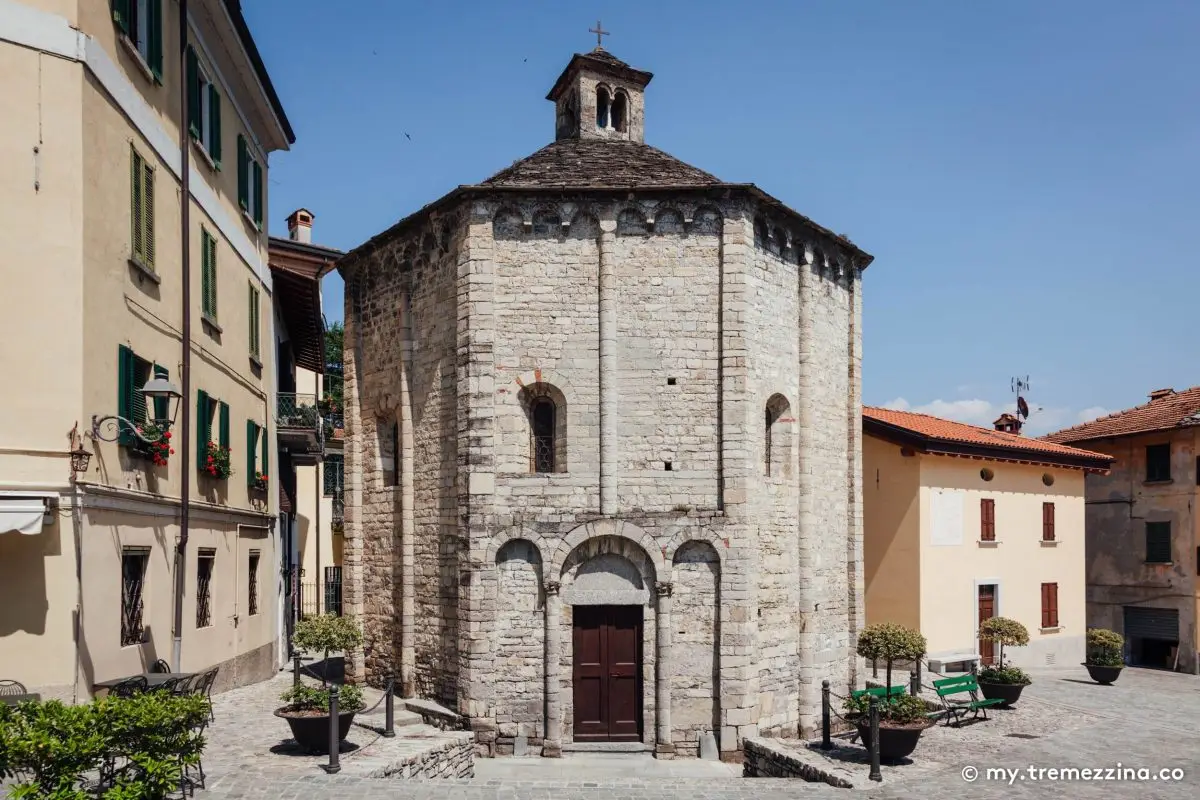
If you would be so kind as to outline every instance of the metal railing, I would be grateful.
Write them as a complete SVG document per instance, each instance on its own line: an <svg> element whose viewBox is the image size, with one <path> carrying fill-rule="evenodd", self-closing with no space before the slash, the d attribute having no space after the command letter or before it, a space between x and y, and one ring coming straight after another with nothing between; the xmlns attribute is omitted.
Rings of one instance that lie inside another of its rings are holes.
<svg viewBox="0 0 1200 800"><path fill-rule="evenodd" d="M324 567L325 576L323 581L315 582L305 582L300 584L300 603L299 610L301 618L325 614L342 615L342 567Z"/></svg>
<svg viewBox="0 0 1200 800"><path fill-rule="evenodd" d="M312 430L321 433L322 427L316 394L277 393L277 400L275 420L277 427L284 428Z"/></svg>
<svg viewBox="0 0 1200 800"><path fill-rule="evenodd" d="M344 528L344 514L345 506L344 499L339 492L332 500L332 522L335 532Z"/></svg>

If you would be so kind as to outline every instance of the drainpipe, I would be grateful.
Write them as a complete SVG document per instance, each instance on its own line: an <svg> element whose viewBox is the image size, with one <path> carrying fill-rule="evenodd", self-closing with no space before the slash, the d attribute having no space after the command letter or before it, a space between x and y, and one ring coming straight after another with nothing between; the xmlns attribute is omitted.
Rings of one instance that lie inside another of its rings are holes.
<svg viewBox="0 0 1200 800"><path fill-rule="evenodd" d="M185 79L182 83L180 140L181 172L181 266L182 292L182 358L181 369L182 399L180 450L182 467L181 471L180 530L174 565L174 607L172 665L174 671L181 672L183 613L187 546L189 537L190 515L191 437L190 433L191 413L191 331L190 234L190 159L188 89ZM188 37L188 0L179 0L179 75L186 76Z"/></svg>
<svg viewBox="0 0 1200 800"><path fill-rule="evenodd" d="M323 460L317 462L314 472L315 504L315 518L313 528L315 544L315 579L317 595L316 600L316 612L319 617L323 612L323 585L321 569L321 505L323 497L322 486L322 480ZM318 415L318 427L322 424Z"/></svg>

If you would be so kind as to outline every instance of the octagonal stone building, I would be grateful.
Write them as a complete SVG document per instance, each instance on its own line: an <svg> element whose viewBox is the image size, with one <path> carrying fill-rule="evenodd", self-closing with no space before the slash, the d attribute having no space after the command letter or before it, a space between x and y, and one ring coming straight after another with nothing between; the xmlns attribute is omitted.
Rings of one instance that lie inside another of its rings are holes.
<svg viewBox="0 0 1200 800"><path fill-rule="evenodd" d="M652 77L600 49L573 57L547 96L555 105L555 141L479 184L458 187L344 256L346 349L345 608L363 619L367 642L350 660L352 675L378 684L394 668L404 695L438 702L464 717L484 755L533 751L549 756L594 742L638 743L662 757L697 754L699 740L711 731L724 757L736 757L745 736L807 734L819 723L821 682L856 683L855 638L863 619L860 439L861 275L871 256L750 184L727 183L644 143L645 90Z"/></svg>

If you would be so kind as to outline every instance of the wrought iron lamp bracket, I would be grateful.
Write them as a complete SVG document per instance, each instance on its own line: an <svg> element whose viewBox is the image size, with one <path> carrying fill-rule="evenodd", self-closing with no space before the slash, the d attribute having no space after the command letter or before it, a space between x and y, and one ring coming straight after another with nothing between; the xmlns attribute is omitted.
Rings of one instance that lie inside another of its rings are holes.
<svg viewBox="0 0 1200 800"><path fill-rule="evenodd" d="M147 437L140 432L138 425L125 418L118 415L108 415L101 417L93 414L92 421L92 438L108 442L118 441L122 434L122 427L130 434L142 442L149 445L156 444L164 439L163 434L170 430L171 420L151 420L150 422L162 432L158 437L152 438ZM109 431L108 436L101 432L102 427Z"/></svg>

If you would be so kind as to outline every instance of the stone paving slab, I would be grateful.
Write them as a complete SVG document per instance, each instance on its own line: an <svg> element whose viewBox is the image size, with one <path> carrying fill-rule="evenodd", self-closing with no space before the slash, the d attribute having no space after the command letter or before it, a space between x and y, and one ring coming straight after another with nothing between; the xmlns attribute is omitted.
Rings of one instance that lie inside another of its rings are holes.
<svg viewBox="0 0 1200 800"><path fill-rule="evenodd" d="M1133 798L1153 800L1192 800L1200 795L1200 680L1195 676L1130 669L1110 688L1089 682L1083 669L1037 672L1016 709L987 723L927 732L915 756L940 766L920 775L885 766L882 783L851 790L793 780L705 777L646 777L632 761L624 778L592 773L571 779L568 759L558 776L518 768L539 759L497 759L505 776L485 777L492 761L479 770L481 777L464 781L391 780L294 773L265 780L257 774L225 774L197 797L261 800L406 797L418 800L776 800L817 797L866 798L885 800L1033 800ZM1098 781L1037 779L1024 771L1028 768L1102 768L1122 766L1183 769L1183 781ZM678 759L666 763L681 771L705 761ZM1020 771L1002 779L986 776L988 768ZM963 769L970 767L981 771L976 781L963 780ZM1011 738L1008 733L1037 734L1037 739Z"/></svg>
<svg viewBox="0 0 1200 800"><path fill-rule="evenodd" d="M204 755L204 769L211 787L249 782L269 785L311 774L321 774L320 765L328 763L328 755L312 755L302 752L291 738L286 721L274 716L273 711L282 705L279 695L293 683L291 673L282 673L270 680L213 696L215 719L206 732L208 743ZM417 723L398 728L396 737L388 738L373 730L357 725L352 726L339 754L343 776L368 777L387 773L397 766L472 740L470 732L442 731Z"/></svg>

